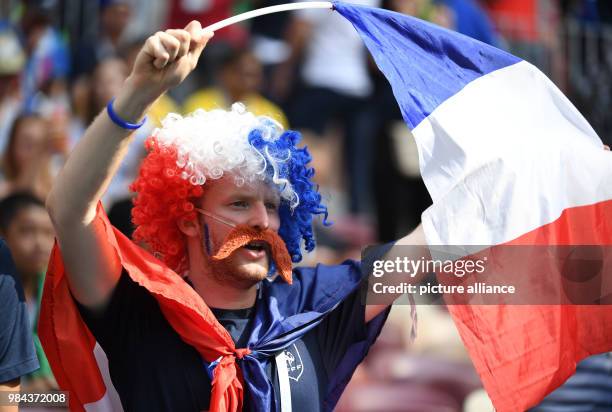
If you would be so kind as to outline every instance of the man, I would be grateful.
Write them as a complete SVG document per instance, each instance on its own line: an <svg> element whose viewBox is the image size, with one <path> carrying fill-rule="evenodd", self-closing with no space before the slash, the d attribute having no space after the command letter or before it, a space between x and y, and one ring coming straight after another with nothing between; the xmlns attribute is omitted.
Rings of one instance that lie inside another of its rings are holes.
<svg viewBox="0 0 612 412"><path fill-rule="evenodd" d="M15 275L15 269L10 252L4 241L0 238L0 312L3 316L0 316L0 393L6 391L20 391L20 377L38 369L38 363L32 342L32 338L29 326L25 300L21 286ZM17 412L17 406L4 406L0 403L0 412ZM3 402L8 399L3 395Z"/></svg>
<svg viewBox="0 0 612 412"><path fill-rule="evenodd" d="M34 331L33 337L40 368L35 372L27 376L23 383L24 389L33 392L48 391L57 387L36 332L39 315L39 306L45 272L50 252L53 245L54 231L43 202L28 192L18 192L0 200L0 234L4 237L13 257L16 269L16 274L23 289L25 298L24 303L29 321L30 329Z"/></svg>
<svg viewBox="0 0 612 412"><path fill-rule="evenodd" d="M124 0L102 0L96 3L99 5L98 12L98 21L92 22L99 27L99 31L95 37L90 37L78 39L71 63L72 70L71 75L74 80L83 79L83 76L92 74L98 63L106 58L113 57L117 55L122 42L126 37L132 17L132 9L131 2Z"/></svg>
<svg viewBox="0 0 612 412"><path fill-rule="evenodd" d="M349 262L339 266L293 269L290 263L300 261L302 239L308 251L315 247L311 228L313 214L328 214L312 182L308 151L294 147L300 137L294 132L286 132L271 118L254 116L235 104L231 111L197 111L191 117L170 116L148 142L149 153L132 188L137 192L133 216L137 228L134 235L162 259L161 263L112 229L98 203L128 147L130 130L138 127L147 108L166 90L181 83L194 68L203 49L212 34L203 32L195 20L184 29L159 32L146 41L120 94L92 124L68 160L46 203L56 229L60 250L53 251L43 301L41 336L61 389L74 388L73 408L85 408L84 392L97 392L90 398L103 401L104 391L90 385L78 392L83 373L95 360L90 356L74 367L69 364L80 337L82 353L93 348L94 338L108 356L110 375L124 409L194 411L209 410L302 410L332 410L354 370L378 335L386 316L386 306L362 306L358 295L362 276L358 263ZM88 328L81 327L79 316L58 316L74 306L73 297ZM68 318L75 320L69 335L57 325Z"/></svg>

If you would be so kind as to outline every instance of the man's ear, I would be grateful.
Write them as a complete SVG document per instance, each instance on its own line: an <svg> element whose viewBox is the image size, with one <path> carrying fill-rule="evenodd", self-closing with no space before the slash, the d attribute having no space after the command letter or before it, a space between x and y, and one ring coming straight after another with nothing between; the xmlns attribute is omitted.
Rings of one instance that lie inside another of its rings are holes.
<svg viewBox="0 0 612 412"><path fill-rule="evenodd" d="M201 227L197 219L192 220L183 218L179 219L177 225L179 229L185 236L190 237L199 237L201 233Z"/></svg>

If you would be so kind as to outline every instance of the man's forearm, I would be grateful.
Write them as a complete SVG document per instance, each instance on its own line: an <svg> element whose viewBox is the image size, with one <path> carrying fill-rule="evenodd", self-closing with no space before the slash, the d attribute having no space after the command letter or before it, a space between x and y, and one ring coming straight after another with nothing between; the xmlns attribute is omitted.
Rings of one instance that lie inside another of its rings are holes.
<svg viewBox="0 0 612 412"><path fill-rule="evenodd" d="M413 260L417 261L422 258L428 258L427 250L426 246L427 244L422 225L420 223L411 233L396 241L394 245L384 256L384 260L392 261L399 257L401 258L408 257ZM385 297L390 303L389 304L369 305L366 306L365 315L365 321L368 322L382 312L395 300L402 296L402 294L399 293L395 294L386 294ZM410 251L412 255L406 257L406 251ZM412 248L407 248L408 246L412 246Z"/></svg>
<svg viewBox="0 0 612 412"><path fill-rule="evenodd" d="M104 110L95 119L68 158L64 167L55 182L47 201L47 205L54 221L64 224L76 223L85 224L89 223L95 215L95 208L126 153L130 140L131 131L125 129L115 124ZM157 96L149 94L145 91L139 90L129 77L125 82L122 91L115 101L113 106L116 113L126 121L136 123L141 119L147 109Z"/></svg>

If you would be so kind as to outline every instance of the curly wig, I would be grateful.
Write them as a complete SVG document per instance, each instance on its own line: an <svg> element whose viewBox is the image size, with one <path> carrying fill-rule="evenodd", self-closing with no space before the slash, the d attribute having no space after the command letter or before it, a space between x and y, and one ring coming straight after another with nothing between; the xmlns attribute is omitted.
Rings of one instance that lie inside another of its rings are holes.
<svg viewBox="0 0 612 412"><path fill-rule="evenodd" d="M255 116L246 110L242 104L234 104L231 111L217 110L208 111L198 110L185 117L170 113L146 143L148 153L141 165L139 175L129 188L136 193L131 217L135 225L134 240L145 242L169 267L182 274L187 268L187 257L185 240L177 225L179 219L196 220L195 202L205 194L205 181L219 179L226 173L231 173L237 186L260 180L274 184L280 193L281 201L279 212L281 224L278 232L285 242L293 262L302 260L301 245L303 240L305 251L312 251L315 246L312 224L314 214L324 215L323 224L327 226L327 209L321 202L321 197L311 179L314 175L314 169L308 167L311 157L306 147L297 148L301 135L294 131L284 131L278 123L269 117Z"/></svg>

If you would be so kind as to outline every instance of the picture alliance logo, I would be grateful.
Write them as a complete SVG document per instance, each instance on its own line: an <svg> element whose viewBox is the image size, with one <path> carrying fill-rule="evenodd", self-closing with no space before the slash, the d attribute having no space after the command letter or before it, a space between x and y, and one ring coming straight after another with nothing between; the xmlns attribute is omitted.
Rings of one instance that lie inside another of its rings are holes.
<svg viewBox="0 0 612 412"><path fill-rule="evenodd" d="M407 257L396 257L395 259L381 260L374 260L372 274L376 278L389 274L403 274L413 278L419 274L437 273L440 274L453 275L460 278L466 275L475 274L481 274L486 270L485 266L487 258L486 256L479 259L468 259L468 258L452 260L425 259L425 258L416 259L411 259Z"/></svg>

